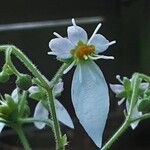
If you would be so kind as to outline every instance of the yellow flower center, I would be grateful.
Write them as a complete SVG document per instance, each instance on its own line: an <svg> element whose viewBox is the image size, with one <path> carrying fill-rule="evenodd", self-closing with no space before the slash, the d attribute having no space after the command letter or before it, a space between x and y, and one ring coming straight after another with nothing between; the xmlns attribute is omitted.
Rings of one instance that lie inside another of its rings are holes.
<svg viewBox="0 0 150 150"><path fill-rule="evenodd" d="M80 59L84 59L84 56L87 56L93 54L95 50L95 46L93 45L87 45L82 42L78 42L78 45L75 47L76 48L71 50L71 54L75 56L76 58Z"/></svg>

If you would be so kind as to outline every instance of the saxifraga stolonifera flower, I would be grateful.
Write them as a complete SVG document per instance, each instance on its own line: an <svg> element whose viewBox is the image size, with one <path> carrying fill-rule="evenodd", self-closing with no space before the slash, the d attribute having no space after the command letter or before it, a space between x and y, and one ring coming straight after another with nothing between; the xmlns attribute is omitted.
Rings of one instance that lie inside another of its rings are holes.
<svg viewBox="0 0 150 150"><path fill-rule="evenodd" d="M103 74L100 69L93 60L102 59L114 59L114 57L110 56L99 55L99 53L104 52L108 47L116 42L114 41L110 42L102 35L97 33L101 26L100 22L89 39L89 41L86 31L81 27L77 25L74 19L71 20L73 25L68 27L67 31L68 37L66 38L62 37L62 36L55 32L53 33L56 37L49 42L49 46L52 51L47 53L51 55L55 55L61 60L71 59L72 61L71 65L64 71L65 75L73 66L77 66L76 67L73 77L71 91L72 102L77 116L80 122L90 137L98 147L101 147L102 137L106 122L109 110L109 100L108 87L105 80Z"/></svg>

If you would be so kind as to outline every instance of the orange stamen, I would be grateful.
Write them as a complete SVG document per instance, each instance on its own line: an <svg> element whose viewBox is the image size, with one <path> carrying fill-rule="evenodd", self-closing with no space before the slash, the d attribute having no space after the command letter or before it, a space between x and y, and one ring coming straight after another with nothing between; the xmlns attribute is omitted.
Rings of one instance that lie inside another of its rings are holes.
<svg viewBox="0 0 150 150"><path fill-rule="evenodd" d="M76 58L77 56L80 60L81 59L85 56L83 55L89 55L93 53L94 51L94 46L92 45L88 45L82 44L84 45L81 45L77 48L75 54L76 54Z"/></svg>

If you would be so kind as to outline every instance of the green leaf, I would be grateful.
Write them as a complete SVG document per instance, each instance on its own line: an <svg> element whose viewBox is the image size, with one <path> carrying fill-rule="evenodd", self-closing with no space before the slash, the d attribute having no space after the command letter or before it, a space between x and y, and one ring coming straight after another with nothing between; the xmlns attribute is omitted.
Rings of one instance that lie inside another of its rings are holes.
<svg viewBox="0 0 150 150"><path fill-rule="evenodd" d="M150 112L150 99L145 99L141 101L139 105L138 110L144 113L146 113Z"/></svg>

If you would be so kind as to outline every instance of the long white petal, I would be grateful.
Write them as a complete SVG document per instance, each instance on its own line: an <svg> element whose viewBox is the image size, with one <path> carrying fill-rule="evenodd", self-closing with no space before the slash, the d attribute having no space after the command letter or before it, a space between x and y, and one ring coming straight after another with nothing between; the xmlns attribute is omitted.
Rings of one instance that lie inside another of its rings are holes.
<svg viewBox="0 0 150 150"><path fill-rule="evenodd" d="M63 86L64 88L64 82L63 84L62 79L60 79L58 83L55 85L54 84L53 91L56 95L57 94L61 93L64 89Z"/></svg>
<svg viewBox="0 0 150 150"><path fill-rule="evenodd" d="M34 118L37 119L48 119L48 116L49 114L47 110L43 105L41 101L39 102L38 103L35 108L34 114ZM34 125L39 129L43 129L44 128L46 124L42 122L34 122Z"/></svg>
<svg viewBox="0 0 150 150"><path fill-rule="evenodd" d="M77 116L78 117L80 122L84 128L85 130L94 142L98 147L101 147L102 141L102 137L106 122L109 110L109 101L108 88L103 75L101 71L97 65L92 61L86 61L85 63L81 64L82 80L82 82L80 82L79 74L81 69L77 66L73 77L71 93L73 105Z"/></svg>
<svg viewBox="0 0 150 150"><path fill-rule="evenodd" d="M75 45L80 41L84 42L85 44L87 41L87 35L86 31L82 28L78 26L72 26L68 27L67 31L68 35L68 39Z"/></svg>
<svg viewBox="0 0 150 150"><path fill-rule="evenodd" d="M73 44L66 38L55 38L53 39L49 42L49 46L53 53L60 58L67 59L65 58L70 58L71 56L70 50L74 48Z"/></svg>
<svg viewBox="0 0 150 150"><path fill-rule="evenodd" d="M131 115L131 119L132 117L133 119L141 116L142 114L142 112L139 112L138 109L138 102L134 107ZM140 121L138 120L130 124L131 128L134 130L138 125ZM129 103L127 99L126 101L126 108L128 112L129 110Z"/></svg>
<svg viewBox="0 0 150 150"><path fill-rule="evenodd" d="M94 45L97 53L98 53L105 51L109 46L109 42L103 35L99 34L95 34L90 43L90 44Z"/></svg>
<svg viewBox="0 0 150 150"><path fill-rule="evenodd" d="M0 122L0 133L1 133L5 125L4 123Z"/></svg>
<svg viewBox="0 0 150 150"><path fill-rule="evenodd" d="M74 126L71 118L67 111L61 103L57 100L55 100L56 114L59 121L71 128L74 128Z"/></svg>

